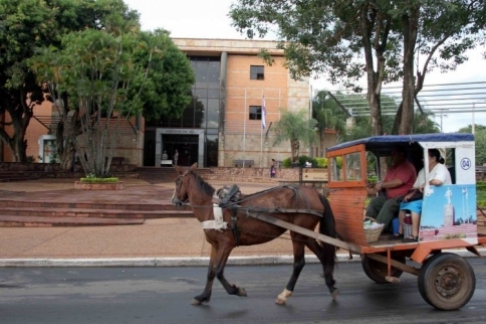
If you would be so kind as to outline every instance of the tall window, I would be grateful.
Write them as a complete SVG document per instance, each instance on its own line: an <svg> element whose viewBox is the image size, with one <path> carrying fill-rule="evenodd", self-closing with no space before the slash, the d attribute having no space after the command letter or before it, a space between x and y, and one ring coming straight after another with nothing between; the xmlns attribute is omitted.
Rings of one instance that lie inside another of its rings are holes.
<svg viewBox="0 0 486 324"><path fill-rule="evenodd" d="M249 113L249 119L252 120L261 120L262 118L262 107L260 106L250 106Z"/></svg>
<svg viewBox="0 0 486 324"><path fill-rule="evenodd" d="M264 80L264 66L260 65L251 65L250 68L250 79L253 80Z"/></svg>

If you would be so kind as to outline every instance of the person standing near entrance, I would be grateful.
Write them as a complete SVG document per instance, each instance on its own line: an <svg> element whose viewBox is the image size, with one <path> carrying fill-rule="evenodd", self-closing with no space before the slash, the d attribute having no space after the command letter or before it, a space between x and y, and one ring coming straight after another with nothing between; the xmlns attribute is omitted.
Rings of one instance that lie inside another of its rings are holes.
<svg viewBox="0 0 486 324"><path fill-rule="evenodd" d="M270 177L273 178L274 178L276 174L275 163L275 159L271 159L272 163L271 161L270 173Z"/></svg>
<svg viewBox="0 0 486 324"><path fill-rule="evenodd" d="M178 150L176 149L173 157L174 161L174 165L178 165L178 161L179 155Z"/></svg>

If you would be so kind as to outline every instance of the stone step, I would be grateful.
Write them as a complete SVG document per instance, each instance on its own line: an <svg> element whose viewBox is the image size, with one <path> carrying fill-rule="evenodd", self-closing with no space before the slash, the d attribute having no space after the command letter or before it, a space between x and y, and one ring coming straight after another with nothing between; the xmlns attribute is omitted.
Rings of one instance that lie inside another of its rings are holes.
<svg viewBox="0 0 486 324"><path fill-rule="evenodd" d="M163 201L159 204L135 203L117 203L77 202L44 201L31 201L12 199L8 196L8 197L0 201L1 205L0 210L3 208L11 208L15 207L26 208L50 208L71 209L75 208L80 209L92 209L115 210L144 211L153 211L176 210L190 210L188 206L177 208L168 201Z"/></svg>
<svg viewBox="0 0 486 324"><path fill-rule="evenodd" d="M51 217L55 218L60 217L74 217L107 218L130 219L153 219L160 218L183 217L193 217L193 214L191 210L175 210L177 209L167 210L141 211L130 210L112 209L75 208L43 208L21 207L0 207L0 215L14 215L26 217Z"/></svg>
<svg viewBox="0 0 486 324"><path fill-rule="evenodd" d="M36 216L28 217L22 216L0 215L0 226L5 227L41 227L74 226L96 226L127 225L142 225L145 220L143 219L127 219L84 217L46 217Z"/></svg>

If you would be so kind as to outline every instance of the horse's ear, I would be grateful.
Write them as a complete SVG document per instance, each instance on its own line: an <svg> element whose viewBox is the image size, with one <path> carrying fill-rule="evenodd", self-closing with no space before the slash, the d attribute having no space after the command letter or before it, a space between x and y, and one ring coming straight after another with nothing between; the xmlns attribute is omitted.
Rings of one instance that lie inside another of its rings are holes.
<svg viewBox="0 0 486 324"><path fill-rule="evenodd" d="M196 162L190 167L190 171L195 171L197 168L197 162Z"/></svg>
<svg viewBox="0 0 486 324"><path fill-rule="evenodd" d="M176 165L173 165L173 166L177 172L178 174L182 175L184 171L183 169Z"/></svg>

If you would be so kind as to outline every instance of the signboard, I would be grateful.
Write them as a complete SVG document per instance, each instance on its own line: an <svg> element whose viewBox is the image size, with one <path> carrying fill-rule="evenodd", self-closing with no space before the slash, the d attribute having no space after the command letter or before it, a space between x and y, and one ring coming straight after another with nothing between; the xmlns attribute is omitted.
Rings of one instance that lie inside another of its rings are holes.
<svg viewBox="0 0 486 324"><path fill-rule="evenodd" d="M303 168L302 171L302 181L320 181L327 182L328 180L328 169L326 168Z"/></svg>

